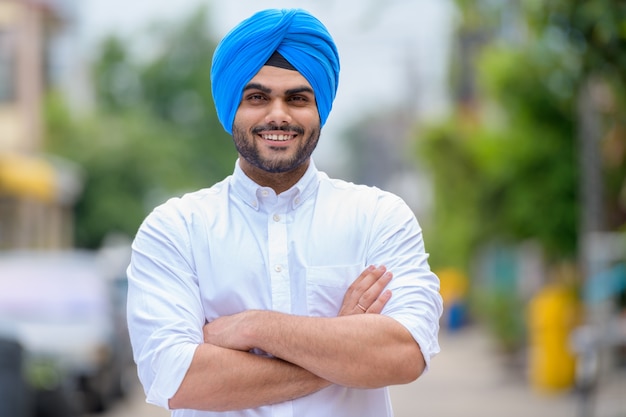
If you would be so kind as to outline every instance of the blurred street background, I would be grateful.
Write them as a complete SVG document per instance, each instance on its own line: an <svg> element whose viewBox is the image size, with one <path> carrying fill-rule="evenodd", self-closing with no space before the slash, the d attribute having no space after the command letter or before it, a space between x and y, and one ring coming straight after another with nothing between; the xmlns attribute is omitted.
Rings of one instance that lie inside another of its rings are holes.
<svg viewBox="0 0 626 417"><path fill-rule="evenodd" d="M318 167L333 176L394 191L409 203L422 226L432 269L440 276L445 307L441 323L442 353L433 360L431 372L411 385L392 388L397 416L518 416L626 417L626 357L626 5L610 0L388 0L240 0L232 3L215 0L0 0L0 417L161 416L169 413L145 404L132 363L125 324L126 269L130 242L145 215L168 197L209 186L232 172L237 154L215 115L210 89L211 56L217 42L235 23L265 7L303 7L319 17L334 35L343 62L338 96L314 157Z"/></svg>

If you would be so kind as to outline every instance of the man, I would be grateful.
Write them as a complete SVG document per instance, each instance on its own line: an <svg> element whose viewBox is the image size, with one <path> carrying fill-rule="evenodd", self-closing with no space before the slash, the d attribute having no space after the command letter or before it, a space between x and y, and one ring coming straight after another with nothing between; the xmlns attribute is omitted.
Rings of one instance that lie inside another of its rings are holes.
<svg viewBox="0 0 626 417"><path fill-rule="evenodd" d="M129 269L128 320L135 359L148 402L173 410L173 416L343 416L376 417L393 416L386 386L411 382L421 375L438 349L437 335L442 307L438 280L428 266L420 228L412 212L400 198L384 191L329 178L316 168L311 158L337 90L339 62L336 46L323 24L304 10L263 10L238 25L221 41L213 56L212 85L218 118L232 136L239 155L233 174L214 186L166 202L147 217L136 235Z"/></svg>

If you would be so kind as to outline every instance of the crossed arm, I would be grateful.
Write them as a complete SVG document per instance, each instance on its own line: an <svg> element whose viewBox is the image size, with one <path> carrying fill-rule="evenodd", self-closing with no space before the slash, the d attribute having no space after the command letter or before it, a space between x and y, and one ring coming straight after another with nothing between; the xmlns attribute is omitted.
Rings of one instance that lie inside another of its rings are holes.
<svg viewBox="0 0 626 417"><path fill-rule="evenodd" d="M187 408L220 411L250 408L286 401L308 395L332 384L361 388L372 388L413 381L423 372L425 365L419 346L407 330L395 320L379 314L391 295L385 288L393 276L383 268L369 267L357 278L347 291L337 318L303 317L269 311L251 310L218 319L204 326L205 343L197 348L189 369L178 391L169 401L170 408ZM269 353L271 357L248 353L253 347Z"/></svg>

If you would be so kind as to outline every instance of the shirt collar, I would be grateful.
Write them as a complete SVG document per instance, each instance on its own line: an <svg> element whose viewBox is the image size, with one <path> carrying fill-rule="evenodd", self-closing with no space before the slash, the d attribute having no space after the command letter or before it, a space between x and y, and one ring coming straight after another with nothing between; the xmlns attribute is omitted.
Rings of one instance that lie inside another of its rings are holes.
<svg viewBox="0 0 626 417"><path fill-rule="evenodd" d="M231 181L232 190L247 204L255 210L259 210L262 196L274 195L274 191L268 187L263 187L259 185L252 180L244 173L239 164L237 159ZM294 209L301 205L304 201L313 195L319 185L318 170L311 158L309 166L300 180L293 186L275 198L282 200L286 199L291 208Z"/></svg>

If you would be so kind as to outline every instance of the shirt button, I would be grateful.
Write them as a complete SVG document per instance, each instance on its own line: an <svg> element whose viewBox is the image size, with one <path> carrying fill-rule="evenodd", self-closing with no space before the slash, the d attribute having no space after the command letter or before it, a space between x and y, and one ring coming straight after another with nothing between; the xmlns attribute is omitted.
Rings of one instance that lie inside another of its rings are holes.
<svg viewBox="0 0 626 417"><path fill-rule="evenodd" d="M275 265L274 270L277 272L281 272L282 270L282 266L280 265Z"/></svg>
<svg viewBox="0 0 626 417"><path fill-rule="evenodd" d="M269 193L267 190L263 190L262 192L262 196L267 197Z"/></svg>
<svg viewBox="0 0 626 417"><path fill-rule="evenodd" d="M275 214L273 217L273 220L277 222L281 220L279 219L281 219L279 215Z"/></svg>
<svg viewBox="0 0 626 417"><path fill-rule="evenodd" d="M298 198L297 197L294 201L294 202L296 205L300 203L300 199Z"/></svg>

